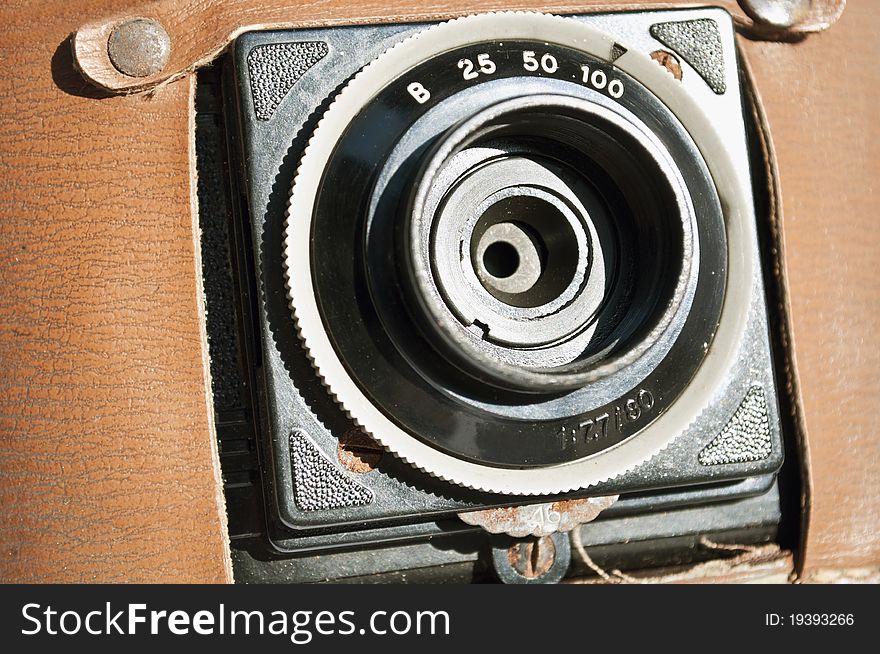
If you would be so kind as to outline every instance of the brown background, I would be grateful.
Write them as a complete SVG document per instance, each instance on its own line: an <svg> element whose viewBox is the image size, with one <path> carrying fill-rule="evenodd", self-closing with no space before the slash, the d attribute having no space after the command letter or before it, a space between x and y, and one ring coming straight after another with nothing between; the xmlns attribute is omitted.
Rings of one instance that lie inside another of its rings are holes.
<svg viewBox="0 0 880 654"><path fill-rule="evenodd" d="M73 70L67 36L81 25L118 12L145 13L151 3L110 0L70 0L62 5L47 0L1 4L0 81L0 581L229 581L223 501L218 482L208 402L190 184L190 78L183 78L144 96L102 97ZM797 43L743 42L758 81L777 150L783 195L784 234L796 362L809 448L809 524L803 561L807 574L826 568L880 565L880 466L877 434L880 394L872 387L880 363L874 335L880 304L878 252L877 180L880 175L877 126L880 74L870 58L880 18L880 3L855 0L832 29ZM298 3L293 14L302 23L347 22L390 14L384 3L333 2ZM393 3L400 17L455 14L503 6L503 2L455 0L428 5L407 0ZM284 4L276 0L252 1L251 6Z"/></svg>
<svg viewBox="0 0 880 654"><path fill-rule="evenodd" d="M880 395L876 390L880 361L877 347L880 312L880 195L880 69L875 65L873 41L880 26L880 4L871 0L850 1L839 22L827 31L807 37L802 43L745 43L764 103L777 153L783 199L785 260L788 276L794 348L808 438L810 508L804 558L807 573L823 567L856 567L880 564Z"/></svg>
<svg viewBox="0 0 880 654"><path fill-rule="evenodd" d="M150 97L89 98L91 89L72 69L68 35L84 19L113 11L117 0L2 3L0 22L3 27L0 91L0 367L0 579L20 581L225 581L229 579L222 503L214 470L197 296L190 180L188 112L190 89L185 79Z"/></svg>

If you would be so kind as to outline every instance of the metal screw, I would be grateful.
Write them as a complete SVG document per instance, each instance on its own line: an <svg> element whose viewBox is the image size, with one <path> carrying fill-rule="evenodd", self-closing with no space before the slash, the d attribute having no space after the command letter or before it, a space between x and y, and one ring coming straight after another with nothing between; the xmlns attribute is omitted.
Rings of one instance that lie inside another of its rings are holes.
<svg viewBox="0 0 880 654"><path fill-rule="evenodd" d="M114 27L108 39L108 53L111 63L120 73L132 77L146 77L159 73L167 64L171 50L171 40L166 30L155 20L143 18L136 18L125 21Z"/></svg>
<svg viewBox="0 0 880 654"><path fill-rule="evenodd" d="M512 568L523 577L530 578L537 578L547 573L554 564L557 549L551 536L545 536L536 540L522 541L512 544L508 550L508 559Z"/></svg>
<svg viewBox="0 0 880 654"><path fill-rule="evenodd" d="M802 22L808 16L813 0L739 0L739 4L748 15L759 24L777 28L790 28Z"/></svg>

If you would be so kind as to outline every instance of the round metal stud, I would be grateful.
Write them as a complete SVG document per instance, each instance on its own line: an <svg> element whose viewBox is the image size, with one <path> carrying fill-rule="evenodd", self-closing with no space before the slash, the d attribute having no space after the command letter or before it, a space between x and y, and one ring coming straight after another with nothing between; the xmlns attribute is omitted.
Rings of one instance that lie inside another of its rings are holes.
<svg viewBox="0 0 880 654"><path fill-rule="evenodd" d="M812 0L739 0L739 3L745 12L758 23L766 26L785 29L795 26L805 20L811 8Z"/></svg>
<svg viewBox="0 0 880 654"><path fill-rule="evenodd" d="M167 63L171 52L171 40L166 30L155 20L143 18L135 18L119 24L112 30L108 40L108 55L113 66L121 73L130 77L147 77L161 72Z"/></svg>

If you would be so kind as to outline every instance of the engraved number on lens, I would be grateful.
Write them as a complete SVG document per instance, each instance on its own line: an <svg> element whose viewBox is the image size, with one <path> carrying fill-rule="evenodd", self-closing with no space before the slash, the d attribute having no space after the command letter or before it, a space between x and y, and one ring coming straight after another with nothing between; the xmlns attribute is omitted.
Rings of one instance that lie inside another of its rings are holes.
<svg viewBox="0 0 880 654"><path fill-rule="evenodd" d="M580 436L585 441L594 441L606 438L608 434L608 422L609 416L606 412L594 418L585 420L580 423L576 432L576 436Z"/></svg>
<svg viewBox="0 0 880 654"><path fill-rule="evenodd" d="M630 398L624 401L622 405L615 406L615 420L618 431L622 430L625 424L639 420L642 416L643 411L650 411L655 404L653 395L647 389L641 389L635 398Z"/></svg>
<svg viewBox="0 0 880 654"><path fill-rule="evenodd" d="M610 414L606 412L581 421L576 427L560 427L558 434L563 448L571 447L579 440L586 442L595 442L609 437ZM646 416L655 405L654 395L646 389L640 389L634 397L623 399L621 403L614 405L614 421L611 426L619 433L629 424L637 421Z"/></svg>
<svg viewBox="0 0 880 654"><path fill-rule="evenodd" d="M606 73L599 69L591 70L589 65L585 64L581 66L583 83L599 90L607 89L608 94L613 98L618 99L622 97L624 93L624 86L622 82L615 78L609 81Z"/></svg>
<svg viewBox="0 0 880 654"><path fill-rule="evenodd" d="M495 64L487 53L477 54L477 65L470 59L464 58L459 60L457 64L458 68L463 71L462 76L464 80L472 80L478 78L480 73L487 75L493 74L497 69Z"/></svg>
<svg viewBox="0 0 880 654"><path fill-rule="evenodd" d="M527 71L534 72L540 69L547 73L555 73L558 69L558 61L551 53L545 53L541 56L539 61L534 51L523 51L523 68Z"/></svg>

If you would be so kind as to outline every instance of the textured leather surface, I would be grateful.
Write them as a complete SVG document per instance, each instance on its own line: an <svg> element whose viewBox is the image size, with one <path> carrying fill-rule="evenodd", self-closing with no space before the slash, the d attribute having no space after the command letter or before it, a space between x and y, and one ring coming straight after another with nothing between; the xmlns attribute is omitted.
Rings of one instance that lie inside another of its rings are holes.
<svg viewBox="0 0 880 654"><path fill-rule="evenodd" d="M81 25L113 15L147 15L159 3L71 0L62 6L49 2L4 3L0 13L5 28L0 99L0 447L0 580L109 581L215 581L229 579L222 501L217 482L205 382L192 217L188 145L190 88L185 80L160 86L148 96L102 97L74 71L66 36ZM880 3L852 1L840 21L828 31L788 43L743 42L757 78L778 156L794 350L808 447L809 519L802 562L807 575L827 567L858 567L880 564L880 438L880 396L871 386L880 362L874 333L880 314L877 205L879 72L871 59L873 37L880 24ZM286 19L304 25L419 19L493 8L525 8L499 0L437 3L396 2L393 13L387 3L330 1L296 3ZM261 23L258 0L230 2L242 24ZM234 12L225 10L204 24L225 40ZM191 58L178 45L171 66ZM554 9L576 11L591 3Z"/></svg>
<svg viewBox="0 0 880 654"><path fill-rule="evenodd" d="M118 1L74 0L63 5L51 2L1 3L0 12L4 35L0 53L0 402L0 581L227 581L230 577L225 540L225 519L215 472L203 369L190 193L188 132L190 88L187 79L165 87L150 97L95 98L94 89L72 70L68 36L82 20L116 9Z"/></svg>
<svg viewBox="0 0 880 654"><path fill-rule="evenodd" d="M756 25L735 0L681 0L677 2L666 0L595 0L576 3L551 1L542 3L526 0L442 0L435 2L364 0L161 0L142 4L135 13L120 10L95 21L84 21L75 37L76 60L85 76L99 86L116 91L130 91L151 87L158 83L184 74L215 56L239 33L249 26L276 28L319 25L428 20L439 20L481 11L542 9L554 13L573 13L606 9L641 9L713 4L727 9L738 24L753 34L774 38L780 31ZM141 78L126 77L118 72L109 60L106 44L111 30L122 21L133 17L146 17L156 20L165 27L171 38L172 48L170 60L164 70L152 76ZM813 0L811 11L803 21L785 32L792 33L819 31L834 23L845 5L845 0Z"/></svg>
<svg viewBox="0 0 880 654"><path fill-rule="evenodd" d="M793 347L807 438L807 523L801 563L805 577L822 568L853 568L880 564L880 399L875 389L880 363L877 329L880 325L880 223L877 219L880 170L880 69L875 65L872 44L880 23L880 2L850 2L836 26L797 43L742 42L757 80L775 147L782 191L783 237L788 284Z"/></svg>

